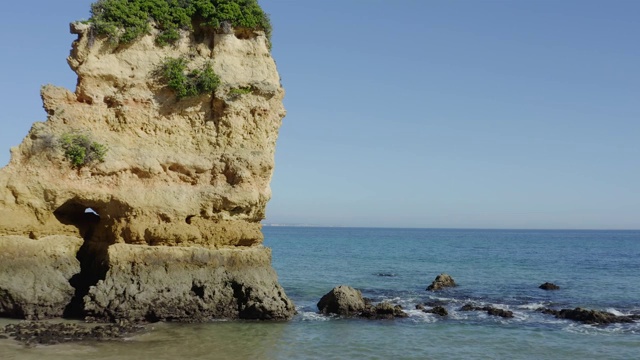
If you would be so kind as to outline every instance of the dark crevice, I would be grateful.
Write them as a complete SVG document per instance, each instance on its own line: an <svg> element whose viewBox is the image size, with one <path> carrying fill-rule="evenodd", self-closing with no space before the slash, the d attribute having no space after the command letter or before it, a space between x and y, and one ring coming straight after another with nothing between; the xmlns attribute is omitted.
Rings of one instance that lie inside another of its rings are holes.
<svg viewBox="0 0 640 360"><path fill-rule="evenodd" d="M204 299L205 295L205 289L203 285L198 285L194 283L193 282L191 289L192 292L198 297L202 299Z"/></svg>
<svg viewBox="0 0 640 360"><path fill-rule="evenodd" d="M95 210L74 200L70 200L57 209L54 214L58 220L64 224L77 227L84 241L77 253L76 257L80 263L80 272L74 275L69 281L70 285L75 289L74 295L69 303L64 309L63 317L68 318L81 319L85 317L84 302L83 297L88 294L90 287L95 285L101 280L105 279L108 268L107 253L108 244L92 241L101 221L99 213Z"/></svg>
<svg viewBox="0 0 640 360"><path fill-rule="evenodd" d="M270 316L264 312L263 309L258 309L256 304L251 304L251 294L252 288L248 287L245 288L245 286L234 281L230 283L234 293L234 297L237 301L238 313L238 317L242 319L266 319Z"/></svg>
<svg viewBox="0 0 640 360"><path fill-rule="evenodd" d="M161 320L154 311L149 311L145 316L145 321L152 323L158 322Z"/></svg>

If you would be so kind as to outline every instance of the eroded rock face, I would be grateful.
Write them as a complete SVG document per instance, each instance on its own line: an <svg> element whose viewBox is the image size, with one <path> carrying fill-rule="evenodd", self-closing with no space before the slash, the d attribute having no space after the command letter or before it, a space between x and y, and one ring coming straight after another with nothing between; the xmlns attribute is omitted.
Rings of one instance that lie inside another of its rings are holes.
<svg viewBox="0 0 640 360"><path fill-rule="evenodd" d="M262 237L259 222L264 216L265 206L271 195L269 184L274 166L273 158L278 130L285 112L282 103L284 92L264 35L258 32L250 39L238 39L232 34L212 34L199 40L185 34L177 46L157 47L153 35L146 36L126 47L115 48L104 39L91 39L88 26L79 24L72 28L79 35L68 62L78 75L78 85L75 93L49 85L42 88L44 108L49 115L47 122L34 124L28 136L20 146L13 149L11 163L0 173L0 228L3 234L21 235L31 233L38 238L47 235L80 235L77 218L89 207L101 216L93 238L103 242L157 245L248 246L261 243ZM152 75L164 58L190 57L193 68L210 61L223 83L214 94L179 100ZM85 134L108 147L105 162L78 170L72 170L55 141L67 133ZM251 94L232 95L231 89L251 86Z"/></svg>
<svg viewBox="0 0 640 360"><path fill-rule="evenodd" d="M270 251L261 246L263 238L260 223L271 195L269 184L273 172L275 144L285 111L282 102L284 91L264 33L243 30L243 34L185 33L175 46L158 47L152 33L124 46L116 47L105 39L95 36L88 25L76 23L70 28L78 37L67 61L79 77L75 92L49 85L42 88L42 98L48 117L45 122L35 123L21 145L11 150L11 161L0 173L0 252L33 239L46 247L52 236L66 236L87 244L78 255L81 265L79 287L85 289L86 310L98 318L140 318L183 319L207 317L288 318L296 312L278 284L270 262ZM153 74L167 57L189 59L190 67L198 68L209 61L222 82L214 93L180 100ZM104 162L73 169L59 145L59 139L66 134L82 134L108 147ZM25 272L47 273L36 262L58 256L42 253L31 268L28 262L22 267ZM139 291L118 293L121 280L139 286ZM147 309L155 298L167 306L152 315ZM60 289L68 285L66 270L54 286ZM48 302L26 293L24 302ZM4 278L0 283L1 292L14 280ZM186 310L167 311L170 306L184 306ZM60 316L60 311L45 311L47 316ZM251 89L247 94L232 91L238 88ZM168 296L165 287L177 292ZM90 208L98 214L85 213Z"/></svg>
<svg viewBox="0 0 640 360"><path fill-rule="evenodd" d="M80 272L80 263L75 257L82 244L82 239L68 236L50 236L40 240L32 240L26 237L14 236L5 236L0 239L0 316L31 319L42 319L61 315L74 296L75 290L70 283L73 276Z"/></svg>
<svg viewBox="0 0 640 360"><path fill-rule="evenodd" d="M92 287L85 299L85 307L88 316L100 320L130 319L136 321L155 321L162 320L185 321L205 321L212 318L280 320L287 319L295 312L295 308L275 279L276 275L271 266L270 250L263 247L254 247L238 249L208 249L197 247L156 247L116 244L108 248L110 268L105 278Z"/></svg>

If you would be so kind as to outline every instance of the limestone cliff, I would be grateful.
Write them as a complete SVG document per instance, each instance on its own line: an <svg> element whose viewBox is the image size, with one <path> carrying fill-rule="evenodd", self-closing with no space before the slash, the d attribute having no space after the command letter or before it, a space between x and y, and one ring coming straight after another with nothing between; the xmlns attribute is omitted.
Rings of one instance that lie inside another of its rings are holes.
<svg viewBox="0 0 640 360"><path fill-rule="evenodd" d="M291 317L295 310L279 285L270 263L270 250L263 247L260 222L271 194L269 184L274 166L275 143L285 111L282 104L284 93L264 32L239 29L225 33L183 31L176 45L160 47L154 42L154 31L129 44L118 46L95 34L89 24L73 23L70 31L78 35L67 62L79 77L75 92L49 85L42 87L42 97L48 120L34 124L21 146L11 149L10 165L0 170L0 251L22 254L0 263L0 298L13 299L10 306L0 299L0 315L35 317L62 316L59 303L54 311L43 294L20 294L12 285L20 276L5 276L15 260L23 270L55 273L67 311L100 319L152 319L199 320L213 317L283 319ZM186 58L194 69L209 62L222 82L214 93L180 99L154 75L165 58ZM109 148L102 162L74 168L60 148L60 139L69 134L81 134ZM60 257L77 268L74 272L45 260L37 264L42 258ZM51 240L58 241L59 252L52 254Z"/></svg>

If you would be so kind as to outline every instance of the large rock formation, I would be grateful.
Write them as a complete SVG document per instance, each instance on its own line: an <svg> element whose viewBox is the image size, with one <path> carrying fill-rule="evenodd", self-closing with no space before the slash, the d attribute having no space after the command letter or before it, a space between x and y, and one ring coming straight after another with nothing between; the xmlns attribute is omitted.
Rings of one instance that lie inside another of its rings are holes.
<svg viewBox="0 0 640 360"><path fill-rule="evenodd" d="M154 42L154 31L129 44L118 46L95 34L89 24L73 23L70 30L77 35L68 62L79 78L75 92L49 85L41 90L47 121L35 123L21 145L11 149L11 162L0 171L0 255L12 250L12 258L2 257L0 283L0 315L37 318L63 315L62 310L101 319L147 319L200 320L214 317L235 318L288 319L295 313L271 266L271 252L262 246L261 222L271 193L269 185L274 166L275 141L285 112L282 102L284 94L265 33L241 29L225 34L201 31L197 33L183 31L176 45L161 47ZM179 100L154 74L165 58L186 58L193 69L210 62L221 83L214 93ZM59 141L70 134L80 134L109 148L103 162L75 168L66 158ZM46 293L40 283L45 280L54 291Z"/></svg>

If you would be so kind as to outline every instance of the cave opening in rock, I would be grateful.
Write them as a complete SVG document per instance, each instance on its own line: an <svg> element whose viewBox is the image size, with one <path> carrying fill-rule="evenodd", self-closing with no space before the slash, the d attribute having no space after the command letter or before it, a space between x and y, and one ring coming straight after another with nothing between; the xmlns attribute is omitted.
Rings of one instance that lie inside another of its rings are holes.
<svg viewBox="0 0 640 360"><path fill-rule="evenodd" d="M70 302L66 307L63 316L67 318L84 318L85 314L83 297L88 294L91 286L96 285L98 281L102 280L106 277L106 273L108 269L107 260L107 252L108 244L102 242L96 241L96 233L101 227L100 207L93 204L89 205L77 200L69 200L53 212L54 214L61 223L74 226L78 229L80 236L85 240L77 253L76 257L80 263L80 272L74 275L69 281L70 285L75 289L74 295Z"/></svg>

